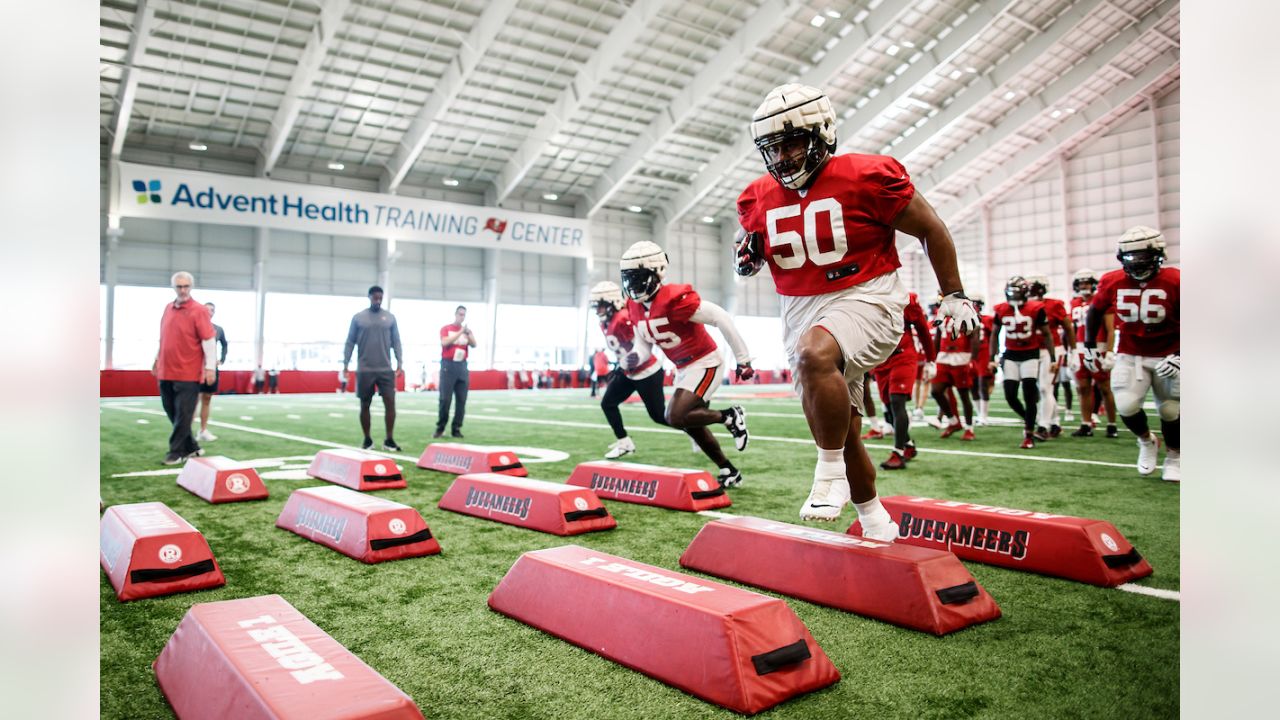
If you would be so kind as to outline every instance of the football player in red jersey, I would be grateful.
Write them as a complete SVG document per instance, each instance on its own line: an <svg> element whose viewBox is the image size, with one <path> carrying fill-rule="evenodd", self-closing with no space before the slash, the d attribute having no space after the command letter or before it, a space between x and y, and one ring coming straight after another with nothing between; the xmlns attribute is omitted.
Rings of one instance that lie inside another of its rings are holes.
<svg viewBox="0 0 1280 720"><path fill-rule="evenodd" d="M932 363L936 356L925 311L918 302L915 293L910 293L908 302L903 311L904 328L898 344L887 359L874 369L874 378L894 432L894 451L879 467L886 470L906 469L906 462L916 456L917 452L909 431L911 419L908 408L912 393L917 381L922 355L916 351L916 341L920 343L923 350L923 362Z"/></svg>
<svg viewBox="0 0 1280 720"><path fill-rule="evenodd" d="M666 424L662 369L649 344L635 342L635 328L627 312L620 312L627 307L618 284L604 280L592 287L590 293L590 305L597 317L608 348L616 357L618 370L609 374L606 388L601 401L601 407L616 439L605 454L606 459L617 459L636 452L636 446L625 430L619 406L634 393L638 392L651 419L658 424Z"/></svg>
<svg viewBox="0 0 1280 720"><path fill-rule="evenodd" d="M1102 397L1108 422L1106 430L1106 438L1118 438L1116 422L1115 400L1110 385L1110 369L1114 363L1114 353L1109 352L1114 343L1114 313L1107 313L1104 325L1105 335L1101 340L1097 351L1099 370L1095 372L1085 367L1082 362L1083 343L1085 338L1087 310L1096 292L1099 282L1099 275L1091 269L1083 269L1073 274L1073 293L1070 308L1077 331L1078 346L1070 358L1070 366L1079 390L1082 421L1081 427L1071 434L1076 437L1085 437L1093 435L1095 405L1094 401L1095 391Z"/></svg>
<svg viewBox="0 0 1280 720"><path fill-rule="evenodd" d="M974 385L973 392L977 406L976 425L985 426L989 424L989 402L994 383L995 364L990 353L990 342L994 320L992 316L981 314L985 307L985 295L976 292L971 298L979 315L980 325L980 337L974 352L973 368L974 372Z"/></svg>
<svg viewBox="0 0 1280 720"><path fill-rule="evenodd" d="M733 436L737 450L745 450L749 440L745 412L741 406L734 405L724 410L710 409L708 402L720 385L724 374L724 358L704 325L716 326L729 344L737 363L736 376L745 381L754 375L749 352L730 315L721 307L703 299L688 284L663 284L669 262L666 253L654 242L642 241L634 244L623 255L620 264L623 290L630 299L627 305L628 317L636 329L636 345L657 345L676 366L675 390L666 410L666 424L684 431L719 468L718 480L721 487L735 487L742 482L741 473L725 456L708 426L722 422Z"/></svg>
<svg viewBox="0 0 1280 720"><path fill-rule="evenodd" d="M963 429L962 440L970 441L975 439L973 428L973 405L970 395L974 388L973 358L981 340L981 329L979 325L970 335L953 338L939 330L935 339L938 346L935 374L931 384L933 396L940 406L945 417L949 417L951 421L940 433L940 438L946 438ZM950 393L953 387L957 390L963 407L964 420L961 422L959 409L955 405L955 393Z"/></svg>
<svg viewBox="0 0 1280 720"><path fill-rule="evenodd" d="M1061 433L1056 388L1059 378L1064 376L1063 369L1068 357L1063 348L1064 337L1071 352L1075 350L1075 328L1064 302L1060 299L1046 297L1049 285L1048 277L1040 272L1027 276L1030 298L1043 303L1050 332L1054 361L1049 360L1049 351L1047 347L1041 348L1041 364L1039 382L1041 395L1037 421L1037 439L1057 438Z"/></svg>
<svg viewBox="0 0 1280 720"><path fill-rule="evenodd" d="M901 339L907 293L896 271L901 265L895 245L896 230L921 238L945 296L940 309L948 332L967 335L977 323L976 313L963 292L950 233L925 199L917 194L904 167L889 156L853 154L835 155L837 118L828 98L818 89L792 83L773 89L753 115L750 130L768 171L740 193L737 205L742 232L736 245L738 274L754 275L767 263L781 301L784 330L783 342L818 453L811 492L799 512L802 519L836 521L851 499L867 537L888 541L898 537L898 528L880 502L875 488L875 470L860 439L864 409L863 377L887 358Z"/></svg>
<svg viewBox="0 0 1280 720"><path fill-rule="evenodd" d="M1005 286L1006 301L995 307L989 352L992 357L998 356L998 344L1002 331L1005 336L1005 353L1000 355L1005 396L1010 406L1024 421L1024 439L1020 447L1027 449L1034 448L1037 408L1040 397L1039 381L1042 361L1040 349L1053 347L1043 303L1030 298L1029 284L1022 276L1012 276ZM1022 391L1025 403L1018 398L1019 387ZM1051 351L1048 360L1051 364L1056 360Z"/></svg>
<svg viewBox="0 0 1280 720"><path fill-rule="evenodd" d="M1172 267L1162 267L1165 260L1165 242L1160 231L1144 226L1134 226L1120 237L1117 256L1123 267L1103 275L1086 315L1085 348L1082 361L1089 370L1100 370L1096 342L1106 311L1114 310L1119 346L1111 377L1116 409L1124 423L1138 438L1139 452L1136 468L1142 476L1154 472L1158 459L1160 441L1150 430L1142 404L1149 389L1153 391L1161 420L1161 429L1167 449L1162 478L1171 482L1180 482L1180 270Z"/></svg>

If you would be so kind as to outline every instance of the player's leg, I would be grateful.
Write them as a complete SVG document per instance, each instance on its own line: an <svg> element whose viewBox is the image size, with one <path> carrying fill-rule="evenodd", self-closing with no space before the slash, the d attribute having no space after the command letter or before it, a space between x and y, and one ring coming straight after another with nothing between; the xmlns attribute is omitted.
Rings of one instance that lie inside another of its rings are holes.
<svg viewBox="0 0 1280 720"><path fill-rule="evenodd" d="M212 393L205 392L201 392L199 399L200 433L199 433L198 440L209 441L216 439L208 430L208 425L211 409Z"/></svg>
<svg viewBox="0 0 1280 720"><path fill-rule="evenodd" d="M451 436L456 437L462 437L461 429L465 418L466 404L469 391L469 368L464 366L458 369L453 388L455 403L454 413L451 425Z"/></svg>
<svg viewBox="0 0 1280 720"><path fill-rule="evenodd" d="M444 429L448 421L457 382L457 375L450 362L442 362L441 367L439 386L438 408L437 421L433 437L438 438L443 436Z"/></svg>
<svg viewBox="0 0 1280 720"><path fill-rule="evenodd" d="M177 407L177 395L173 381L163 380L158 381L162 406L171 425L171 433L169 437L169 449L164 460L164 464L175 464L181 461L183 447L177 436L177 430L175 420L175 414Z"/></svg>
<svg viewBox="0 0 1280 720"><path fill-rule="evenodd" d="M378 382L378 391L384 407L384 420L385 432L384 449L397 452L401 449L394 440L394 429L396 418L396 401L395 374L392 370L380 375Z"/></svg>
<svg viewBox="0 0 1280 720"><path fill-rule="evenodd" d="M362 432L362 449L369 449L374 445L371 436L371 405L375 382L375 375L370 372L363 372L357 371L356 376L357 383L356 393L360 403L359 420Z"/></svg>
<svg viewBox="0 0 1280 720"><path fill-rule="evenodd" d="M178 382L174 384L175 395L174 399L175 413L174 436L171 440L171 448L176 444L182 457L188 457L199 452L200 448L191 431L198 403L199 389L199 383L193 382Z"/></svg>
<svg viewBox="0 0 1280 720"><path fill-rule="evenodd" d="M951 384L945 379L946 373L944 366L939 366L938 374L931 383L931 393L938 405L941 415L945 418L957 417L956 408L952 403L951 399L954 395ZM943 428L944 437L950 434L945 431L949 428Z"/></svg>
<svg viewBox="0 0 1280 720"><path fill-rule="evenodd" d="M1036 412L1037 423L1036 432L1036 438L1040 440L1047 440L1050 436L1050 427L1057 423L1057 412L1056 403L1053 392L1054 384L1053 364L1049 360L1049 351L1041 348L1037 377L1037 385L1039 390L1038 405Z"/></svg>
<svg viewBox="0 0 1280 720"><path fill-rule="evenodd" d="M628 398L635 389L634 382L620 374L615 376L606 387L601 400L601 408L615 436L615 442L610 445L605 455L605 459L616 459L635 451L635 446L628 436L623 421L620 410L620 404Z"/></svg>
<svg viewBox="0 0 1280 720"><path fill-rule="evenodd" d="M1093 396L1094 392L1091 372L1083 367L1076 375L1080 399L1081 421L1081 427L1073 432L1071 436L1080 437L1093 436Z"/></svg>
<svg viewBox="0 0 1280 720"><path fill-rule="evenodd" d="M974 404L972 400L972 396L974 392L974 388L971 381L970 388L959 387L959 395L962 406L963 418L963 423L965 430L965 436L961 438L967 440L973 439L973 435L972 431L974 419Z"/></svg>
<svg viewBox="0 0 1280 720"><path fill-rule="evenodd" d="M670 426L684 430L720 423L724 424L734 438L736 448L740 451L745 450L749 441L745 412L741 406L734 405L723 410L716 410L709 407L709 401L720 386L724 370L722 359L717 352L678 371L674 385L676 389L666 409L665 419ZM695 437L695 443L702 445Z"/></svg>
<svg viewBox="0 0 1280 720"><path fill-rule="evenodd" d="M1162 378L1153 375L1155 362L1151 362L1152 386L1160 418L1162 435L1166 449L1162 479L1171 482L1180 482L1180 377Z"/></svg>
<svg viewBox="0 0 1280 720"><path fill-rule="evenodd" d="M875 483L876 471L860 437L862 419L856 408L851 408L849 430L843 454L843 462L847 475L850 498L862 527L862 536L885 542L891 542L898 537L899 528L880 502Z"/></svg>
<svg viewBox="0 0 1280 720"><path fill-rule="evenodd" d="M1063 396L1065 400L1064 405L1065 413L1063 417L1064 422L1071 422L1074 418L1073 411L1073 384L1067 373L1060 369L1059 374L1059 384L1062 388Z"/></svg>
<svg viewBox="0 0 1280 720"><path fill-rule="evenodd" d="M1108 424L1107 424L1106 438L1118 438L1116 406L1116 401L1112 390L1109 372L1094 380L1095 391L1100 398L1103 405Z"/></svg>
<svg viewBox="0 0 1280 720"><path fill-rule="evenodd" d="M683 430L706 456L719 468L718 481L721 487L735 487L742 482L741 474L725 455L718 441L707 426L716 422L722 413L709 408L706 401L695 392L683 387L677 387L673 394L671 403L667 409L667 419L669 424ZM680 425L672 421L673 417L681 418L687 424L690 416L698 418L712 417L711 422L701 425L688 424ZM680 407L677 414L673 414L672 409L675 405Z"/></svg>
<svg viewBox="0 0 1280 720"><path fill-rule="evenodd" d="M1034 417L1028 418L1027 409L1023 404L1019 395L1021 384L1021 363L1015 359L1005 358L1001 360L1003 375L1003 388L1006 401L1010 407L1024 423L1028 429L1034 429Z"/></svg>
<svg viewBox="0 0 1280 720"><path fill-rule="evenodd" d="M1148 419L1142 405L1151 386L1151 373L1142 364L1143 358L1125 354L1118 354L1111 378L1116 409L1123 423L1137 438L1139 449L1137 468L1140 475L1148 475L1155 471L1158 461L1159 440L1150 430Z"/></svg>

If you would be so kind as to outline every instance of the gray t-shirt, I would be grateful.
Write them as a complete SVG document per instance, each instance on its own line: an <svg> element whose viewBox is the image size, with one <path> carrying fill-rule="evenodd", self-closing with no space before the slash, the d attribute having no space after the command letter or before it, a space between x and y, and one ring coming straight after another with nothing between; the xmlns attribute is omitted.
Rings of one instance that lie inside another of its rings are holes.
<svg viewBox="0 0 1280 720"><path fill-rule="evenodd" d="M403 363L401 342L395 317L385 309L375 312L371 309L366 309L353 315L344 350L344 366L348 365L354 348L359 346L358 371L391 371L390 354L393 349L399 366Z"/></svg>

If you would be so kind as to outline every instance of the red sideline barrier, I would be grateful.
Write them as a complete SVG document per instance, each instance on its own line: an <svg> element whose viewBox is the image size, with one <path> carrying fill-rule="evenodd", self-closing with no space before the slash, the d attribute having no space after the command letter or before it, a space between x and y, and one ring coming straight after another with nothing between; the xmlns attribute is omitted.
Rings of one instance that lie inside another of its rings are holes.
<svg viewBox="0 0 1280 720"><path fill-rule="evenodd" d="M246 464L239 463L224 456L194 457L186 462L177 479L177 485L211 503L219 503L266 499L268 491L255 469Z"/></svg>
<svg viewBox="0 0 1280 720"><path fill-rule="evenodd" d="M225 579L204 537L191 525L160 501L110 506L102 516L100 530L100 563L107 574L119 600L124 601L215 587L225 585Z"/></svg>
<svg viewBox="0 0 1280 720"><path fill-rule="evenodd" d="M663 467L636 463L605 461L593 461L577 464L567 483L591 489L601 498L655 506L676 510L697 511L726 507L732 504L731 499L710 474L700 470Z"/></svg>
<svg viewBox="0 0 1280 720"><path fill-rule="evenodd" d="M899 526L899 543L949 550L962 559L1075 580L1099 586L1112 587L1153 573L1151 566L1112 524L1106 521L952 501L909 496L882 497L882 503ZM853 535L862 532L857 521L847 531Z"/></svg>
<svg viewBox="0 0 1280 720"><path fill-rule="evenodd" d="M289 497L276 522L277 526L366 563L437 554L442 550L418 511L410 506L336 486L297 489Z"/></svg>
<svg viewBox="0 0 1280 720"><path fill-rule="evenodd" d="M836 683L841 676L803 624L782 600L572 545L523 553L489 597L489 606L496 611L715 704L746 714L755 714L793 697Z"/></svg>
<svg viewBox="0 0 1280 720"><path fill-rule="evenodd" d="M372 490L406 488L407 484L394 460L383 456L351 449L330 449L317 452L306 473L313 477L357 490Z"/></svg>
<svg viewBox="0 0 1280 720"><path fill-rule="evenodd" d="M437 505L442 509L563 536L615 528L617 523L593 492L567 485L489 473L476 473L458 476Z"/></svg>
<svg viewBox="0 0 1280 720"><path fill-rule="evenodd" d="M324 718L395 720L422 720L422 713L407 695L323 631L277 594L233 600L195 604L190 608L153 664L157 683L177 716L183 720L316 720Z"/></svg>
<svg viewBox="0 0 1280 720"><path fill-rule="evenodd" d="M496 473L524 478L528 473L517 455L512 451L477 445L457 443L432 443L426 447L417 462L417 467L455 474L480 473Z"/></svg>
<svg viewBox="0 0 1280 720"><path fill-rule="evenodd" d="M851 535L744 516L716 520L705 524L680 558L680 566L939 636L1001 616L1000 608L953 554L944 551L879 542Z"/></svg>

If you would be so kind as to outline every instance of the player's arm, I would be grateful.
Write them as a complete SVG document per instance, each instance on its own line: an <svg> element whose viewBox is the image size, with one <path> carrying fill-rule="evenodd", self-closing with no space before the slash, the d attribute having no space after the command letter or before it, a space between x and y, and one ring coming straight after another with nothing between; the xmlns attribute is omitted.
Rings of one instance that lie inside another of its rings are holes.
<svg viewBox="0 0 1280 720"><path fill-rule="evenodd" d="M920 240L929 259L939 283L940 288L944 296L963 291L954 244L949 231L934 209L920 194L916 193L891 225L895 229L913 236Z"/></svg>
<svg viewBox="0 0 1280 720"><path fill-rule="evenodd" d="M464 329L468 339L468 347L474 348L477 344L472 330L469 327Z"/></svg>
<svg viewBox="0 0 1280 720"><path fill-rule="evenodd" d="M465 332L464 328L457 331L453 331L445 332L442 328L441 337L441 347L455 344L455 341Z"/></svg>
<svg viewBox="0 0 1280 720"><path fill-rule="evenodd" d="M226 339L224 331L220 328L216 328L217 332L216 339L220 346L220 353L218 361L218 365L224 364L228 351L228 343Z"/></svg>
<svg viewBox="0 0 1280 720"><path fill-rule="evenodd" d="M721 331L733 352L738 367L737 374L740 379L748 379L755 373L751 368L751 357L747 345L736 327L731 315L721 307L709 301L703 300L690 317L692 321L716 327Z"/></svg>
<svg viewBox="0 0 1280 720"><path fill-rule="evenodd" d="M396 361L396 373L402 372L403 366L403 358L401 338L398 329L398 323L393 315L391 324L390 333L391 342Z"/></svg>
<svg viewBox="0 0 1280 720"><path fill-rule="evenodd" d="M911 313L910 322L913 329L916 335L919 339L927 361L934 362L937 354L936 347L929 329L927 317L921 312L919 313Z"/></svg>
<svg viewBox="0 0 1280 720"><path fill-rule="evenodd" d="M1052 365L1056 360L1054 348L1055 346L1052 335L1051 324L1043 308L1036 315L1034 322L1039 333L1040 333L1049 356L1049 361Z"/></svg>
<svg viewBox="0 0 1280 720"><path fill-rule="evenodd" d="M1002 330L1002 322L993 322L992 329L989 338L989 355L993 363L999 355L998 351L999 343L999 337Z"/></svg>
<svg viewBox="0 0 1280 720"><path fill-rule="evenodd" d="M349 328L348 335L345 342L342 368L344 373L347 371L350 359L358 337L358 325L355 317L353 315Z"/></svg>
<svg viewBox="0 0 1280 720"><path fill-rule="evenodd" d="M1076 344L1076 326L1068 313L1062 320L1062 324L1064 337L1064 344L1067 351L1074 351Z"/></svg>

